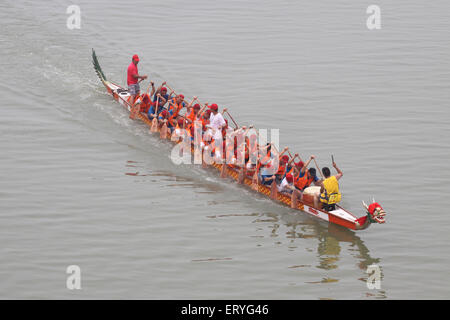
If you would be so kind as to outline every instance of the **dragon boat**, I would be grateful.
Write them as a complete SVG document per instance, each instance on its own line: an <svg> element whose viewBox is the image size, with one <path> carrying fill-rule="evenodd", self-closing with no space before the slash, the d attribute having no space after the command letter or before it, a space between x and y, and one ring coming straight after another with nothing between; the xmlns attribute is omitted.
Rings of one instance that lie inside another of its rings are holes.
<svg viewBox="0 0 450 320"><path fill-rule="evenodd" d="M368 205L363 202L363 206L366 211L365 215L358 217L336 203L335 210L327 211L314 206L314 194L320 193L320 187L314 186L305 189L301 201L294 195L289 195L285 193L277 192L276 185L274 181L271 187L261 184L252 177L252 173L247 171L244 165L242 168L214 162L210 165L203 162L201 166L214 168L219 171L222 178L231 178L243 186L251 189L269 198L278 203L289 207L295 210L299 210L309 215L332 224L338 225L353 230L362 230L367 229L372 223L385 224L385 212L379 203L373 199L372 203ZM135 111L129 101L131 96L127 89L113 82L107 80L101 68L94 50L92 48L92 60L95 71L109 94L131 114ZM148 118L146 113L136 112L132 118L142 121L151 128L153 123ZM151 130L155 135L159 133L160 139L166 139L175 144L179 143L179 139L171 139L170 134L161 134L162 128L159 127L155 130ZM191 153L194 154L194 147L191 146Z"/></svg>

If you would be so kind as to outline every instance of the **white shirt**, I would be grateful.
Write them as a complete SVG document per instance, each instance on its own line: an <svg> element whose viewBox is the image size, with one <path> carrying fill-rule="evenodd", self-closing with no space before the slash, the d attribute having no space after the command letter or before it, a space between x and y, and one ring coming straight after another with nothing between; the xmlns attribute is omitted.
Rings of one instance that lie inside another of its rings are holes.
<svg viewBox="0 0 450 320"><path fill-rule="evenodd" d="M274 175L276 173L274 169L273 163L274 159L273 158L273 154L271 154L271 160L269 160L266 166L261 167L260 171L261 175Z"/></svg>
<svg viewBox="0 0 450 320"><path fill-rule="evenodd" d="M221 130L219 130L220 127L226 125L226 123L222 115L223 114L218 113L215 115L212 113L211 112L210 118L210 122L209 124L212 129L213 129L214 133L214 139L220 139L222 138L222 134Z"/></svg>
<svg viewBox="0 0 450 320"><path fill-rule="evenodd" d="M282 181L280 185L278 187L278 191L281 192L285 191L289 191L292 190L288 188L288 186L292 186L292 184L287 181L286 176Z"/></svg>

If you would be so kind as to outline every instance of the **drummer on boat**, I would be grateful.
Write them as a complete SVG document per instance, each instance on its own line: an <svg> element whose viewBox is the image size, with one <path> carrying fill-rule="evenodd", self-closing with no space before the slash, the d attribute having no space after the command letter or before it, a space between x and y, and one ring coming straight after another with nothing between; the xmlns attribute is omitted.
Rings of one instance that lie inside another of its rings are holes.
<svg viewBox="0 0 450 320"><path fill-rule="evenodd" d="M341 198L341 194L339 190L339 185L338 181L343 175L342 171L338 168L334 160L332 164L335 169L336 169L337 173L336 175L332 176L329 168L327 167L322 168L322 172L325 178L322 184L320 197L320 201L324 210L329 211L335 210L335 205L340 202Z"/></svg>
<svg viewBox="0 0 450 320"><path fill-rule="evenodd" d="M131 98L131 103L134 104L135 99L140 93L140 89L139 82L143 80L147 79L147 75L139 75L137 66L139 62L139 58L137 54L136 54L132 56L132 61L128 67L127 72L127 82L128 88Z"/></svg>

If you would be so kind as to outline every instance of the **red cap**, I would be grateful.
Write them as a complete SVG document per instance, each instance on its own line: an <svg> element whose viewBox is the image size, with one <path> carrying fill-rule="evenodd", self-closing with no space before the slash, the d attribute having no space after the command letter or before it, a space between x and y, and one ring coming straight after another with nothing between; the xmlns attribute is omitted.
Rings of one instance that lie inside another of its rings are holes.
<svg viewBox="0 0 450 320"><path fill-rule="evenodd" d="M212 110L217 111L218 109L218 105L214 103L215 104L212 104L208 107Z"/></svg>
<svg viewBox="0 0 450 320"><path fill-rule="evenodd" d="M136 61L139 61L139 58L137 54L136 54L134 55L133 55L132 59Z"/></svg>
<svg viewBox="0 0 450 320"><path fill-rule="evenodd" d="M287 155L283 155L281 159L282 161L287 162L289 161L289 157Z"/></svg>
<svg viewBox="0 0 450 320"><path fill-rule="evenodd" d="M179 94L178 97L181 97L179 98L184 99L184 95L183 94Z"/></svg>
<svg viewBox="0 0 450 320"><path fill-rule="evenodd" d="M160 91L163 92L167 92L167 88L163 87L162 87Z"/></svg>
<svg viewBox="0 0 450 320"><path fill-rule="evenodd" d="M184 121L181 117L179 120L178 118L178 125L181 126L183 125Z"/></svg>
<svg viewBox="0 0 450 320"><path fill-rule="evenodd" d="M286 180L289 182L293 182L293 176L291 174L287 174L286 176Z"/></svg>
<svg viewBox="0 0 450 320"><path fill-rule="evenodd" d="M300 167L302 168L304 165L303 161L298 161L300 162L295 163L295 166Z"/></svg>
<svg viewBox="0 0 450 320"><path fill-rule="evenodd" d="M164 109L161 113L162 117L166 117L167 115L167 110Z"/></svg>
<svg viewBox="0 0 450 320"><path fill-rule="evenodd" d="M201 108L199 104L198 103L194 105L193 108L196 109L200 109Z"/></svg>

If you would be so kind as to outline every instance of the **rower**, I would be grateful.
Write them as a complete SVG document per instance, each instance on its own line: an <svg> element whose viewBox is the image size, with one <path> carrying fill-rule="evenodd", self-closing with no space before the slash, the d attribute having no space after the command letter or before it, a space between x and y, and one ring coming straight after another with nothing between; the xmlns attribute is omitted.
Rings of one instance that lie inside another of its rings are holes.
<svg viewBox="0 0 450 320"><path fill-rule="evenodd" d="M151 90L150 96L148 93L144 93L136 98L135 103L135 105L140 105L140 112L147 113L148 113L149 109L152 105L152 103L150 97L153 96L153 95L155 91L154 83L151 81L150 83L152 87L152 92Z"/></svg>
<svg viewBox="0 0 450 320"><path fill-rule="evenodd" d="M275 175L273 173L273 167L272 169L273 160L271 152L271 145L272 144L268 143L266 145L260 148L260 155L257 157L260 158L259 163L260 170L259 171L261 178L261 183L265 185L271 185L273 180L275 179ZM261 154L266 154L264 157L261 156ZM263 150L266 149L266 151Z"/></svg>
<svg viewBox="0 0 450 320"><path fill-rule="evenodd" d="M327 167L322 168L322 172L325 178L322 183L321 190L320 201L324 210L329 211L335 210L335 206L341 199L341 194L339 191L339 185L338 181L343 175L342 171L338 168L335 162L332 163L333 167L337 170L337 175L331 176L330 169Z"/></svg>
<svg viewBox="0 0 450 320"><path fill-rule="evenodd" d="M197 102L191 109L191 112L188 114L186 111L185 120L187 121L186 126L185 125L187 131L190 136L191 140L195 139L194 138L194 131L195 121L199 121L200 120L199 117L200 106Z"/></svg>
<svg viewBox="0 0 450 320"><path fill-rule="evenodd" d="M211 111L209 108L202 113L200 120L202 124L202 132L205 132L207 129L207 127L205 126L209 125L210 120L209 120L211 115Z"/></svg>
<svg viewBox="0 0 450 320"><path fill-rule="evenodd" d="M164 108L163 107L163 103L160 101L164 101L160 93L157 94L155 94L156 100L152 102L149 109L148 110L147 115L149 119L149 120L153 120L153 119L156 115L156 111L159 116L163 110L167 110ZM159 100L158 98L159 96Z"/></svg>
<svg viewBox="0 0 450 320"><path fill-rule="evenodd" d="M168 128L168 133L169 133L173 132L174 128L174 124L173 121L169 121L171 120L170 118L171 116L169 112L165 109L164 108L160 114L159 112L158 120L160 124L166 123L166 124Z"/></svg>
<svg viewBox="0 0 450 320"><path fill-rule="evenodd" d="M199 112L201 108L199 104L197 102L192 108L191 114L187 117L193 122L196 122L194 121L198 120L199 114Z"/></svg>
<svg viewBox="0 0 450 320"><path fill-rule="evenodd" d="M313 181L315 185L321 186L320 185L320 181L317 176L316 173L316 169L314 168L310 168L307 170L309 163L316 157L313 155L311 155L310 159L304 164L299 173L295 178L295 182L294 183L297 189L303 192L304 189L310 186Z"/></svg>
<svg viewBox="0 0 450 320"><path fill-rule="evenodd" d="M166 82L163 82L159 88L155 91L153 95L153 100L154 106L159 96L159 105L158 109L162 111L164 108L165 110L164 106L169 99L169 95L167 93L167 88L164 87L164 86Z"/></svg>
<svg viewBox="0 0 450 320"><path fill-rule="evenodd" d="M299 154L295 154L293 158L289 161L286 167L286 173L291 173L293 176L298 175L299 171L300 172L304 165L304 162L300 160L299 162L294 162L294 160L298 155ZM294 163L294 165L291 164Z"/></svg>
<svg viewBox="0 0 450 320"><path fill-rule="evenodd" d="M289 160L289 156L285 155L282 155L289 149L286 146L279 156L279 164L278 169L275 175L275 180L277 184L281 183L287 172L286 170L287 168L287 164Z"/></svg>
<svg viewBox="0 0 450 320"><path fill-rule="evenodd" d="M142 75L141 77L138 73L138 69L137 66L139 61L139 57L135 54L132 58L132 61L128 67L127 72L127 80L128 90L131 97L130 102L133 106L136 96L140 94L140 92L139 81L142 80L147 79L147 75Z"/></svg>
<svg viewBox="0 0 450 320"><path fill-rule="evenodd" d="M183 94L179 94L169 102L168 111L175 117L176 117L182 108L185 107L184 99L184 95Z"/></svg>
<svg viewBox="0 0 450 320"><path fill-rule="evenodd" d="M175 133L172 136L172 138L177 139L183 135L184 135L185 123L185 119L182 118L182 117L178 117L176 121L176 126L173 132Z"/></svg>
<svg viewBox="0 0 450 320"><path fill-rule="evenodd" d="M294 179L292 175L291 174L287 174L283 179L278 187L278 191L290 194L295 190L296 190L294 185L293 183Z"/></svg>
<svg viewBox="0 0 450 320"><path fill-rule="evenodd" d="M195 121L198 110L200 110L200 106L198 103L193 106L192 107L190 103L187 107L187 109L185 115L186 119L188 119L190 123L191 123Z"/></svg>
<svg viewBox="0 0 450 320"><path fill-rule="evenodd" d="M226 143L227 149L226 156L227 154L227 163L230 163L228 158L231 157L231 164L235 166L240 168L245 166L249 159L248 139L247 135L248 131L254 126L250 126L248 129L246 126L242 126L242 127L235 130L229 128L226 134L227 139Z"/></svg>
<svg viewBox="0 0 450 320"><path fill-rule="evenodd" d="M159 112L158 120L161 122L165 122L163 121L167 120L170 115L168 111L164 109L160 114Z"/></svg>
<svg viewBox="0 0 450 320"><path fill-rule="evenodd" d="M256 134L251 134L248 138L246 133L245 135L246 147L246 157L245 155L246 169L248 170L252 170L257 167L258 149L258 138Z"/></svg>

